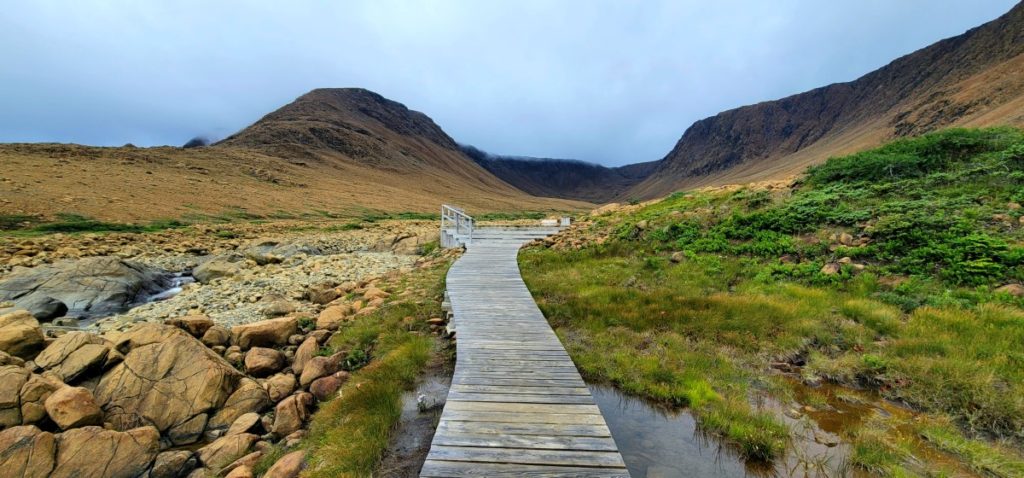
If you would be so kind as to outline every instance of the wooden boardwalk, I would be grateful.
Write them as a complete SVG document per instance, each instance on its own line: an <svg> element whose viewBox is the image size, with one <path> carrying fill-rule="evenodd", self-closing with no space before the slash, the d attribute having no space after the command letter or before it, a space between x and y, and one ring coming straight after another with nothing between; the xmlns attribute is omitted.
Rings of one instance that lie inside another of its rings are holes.
<svg viewBox="0 0 1024 478"><path fill-rule="evenodd" d="M420 477L514 476L519 477L629 477L624 462L602 416L576 368L529 293L521 277L516 258L518 250L528 240L553 234L555 228L477 229L466 252L451 268L447 276L447 288L457 340L457 360L452 385Z"/></svg>

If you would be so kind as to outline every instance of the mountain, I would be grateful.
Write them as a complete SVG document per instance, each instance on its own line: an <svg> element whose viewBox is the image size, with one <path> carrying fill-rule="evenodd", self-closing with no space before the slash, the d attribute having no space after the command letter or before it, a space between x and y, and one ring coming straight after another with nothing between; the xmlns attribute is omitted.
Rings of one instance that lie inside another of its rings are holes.
<svg viewBox="0 0 1024 478"><path fill-rule="evenodd" d="M500 180L464 154L456 142L427 116L365 89L315 89L218 143L208 146L138 148L131 146L112 148L62 144L0 144L0 169L4 169L0 192L4 214L54 216L65 212L106 220L131 221L187 217L281 216L333 214L362 215L371 212L437 212L443 202L462 206L472 213L492 211L563 211L587 208L590 204L574 201L534 197Z"/></svg>
<svg viewBox="0 0 1024 478"><path fill-rule="evenodd" d="M607 202L620 195L624 194L633 186L646 178L656 165L656 162L641 163L612 168L577 160L493 155L469 145L460 145L462 151L485 169L511 185L534 196L581 200L596 203Z"/></svg>
<svg viewBox="0 0 1024 478"><path fill-rule="evenodd" d="M1024 125L1024 4L1018 4L1000 18L902 57L851 82L833 84L778 100L738 108L698 121L691 126L646 180L632 188L626 195L648 198L661 196L681 188L710 184L739 183L789 176L829 157L875 146L896 137L915 135L951 126Z"/></svg>

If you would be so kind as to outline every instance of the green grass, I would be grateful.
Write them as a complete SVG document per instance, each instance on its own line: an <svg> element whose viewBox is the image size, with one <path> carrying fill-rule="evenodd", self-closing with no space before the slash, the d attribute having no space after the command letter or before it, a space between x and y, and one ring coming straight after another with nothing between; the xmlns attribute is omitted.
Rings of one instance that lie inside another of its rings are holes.
<svg viewBox="0 0 1024 478"><path fill-rule="evenodd" d="M309 436L301 446L307 449L309 466L304 476L319 477L360 477L373 475L400 417L402 393L411 387L429 361L440 354L438 339L431 335L426 320L441 314L440 304L447 265L426 269L420 269L395 283L383 285L385 289L394 292L410 289L414 293L406 299L396 299L397 293L377 311L342 324L327 346L331 351L346 351L346 368L353 370L352 375L337 398L322 404L312 419ZM275 457L272 453L261 466L267 467Z"/></svg>
<svg viewBox="0 0 1024 478"><path fill-rule="evenodd" d="M185 222L172 219L168 219L136 224L117 222L105 222L76 214L60 213L55 221L46 222L39 218L24 216L20 217L4 216L0 221L0 230L4 230L32 234L103 232L130 232L134 233L153 232L187 226Z"/></svg>
<svg viewBox="0 0 1024 478"><path fill-rule="evenodd" d="M1017 453L998 447L994 447L988 443L963 437L955 427L943 422L932 422L918 426L918 432L927 440L940 449L960 457L969 468L989 476L1008 477L1017 477L1024 476L1024 459Z"/></svg>
<svg viewBox="0 0 1024 478"><path fill-rule="evenodd" d="M1018 223L1024 198L1024 133L1013 128L953 130L895 142L882 148L832 160L809 170L805 179L789 190L765 190L752 187L677 193L634 212L606 215L584 226L594 241L580 250L532 248L519 255L525 280L583 372L592 378L610 381L629 392L692 408L701 426L734 444L746 457L771 458L781 454L788 434L777 419L752 407L747 398L758 394L787 395L771 385L770 361L805 363L801 375L874 390L930 414L952 417L956 436L997 438L1020 448L1024 441L1024 400L1024 376L1024 299L992 292L997 286L1024 280L1024 228ZM904 457L898 442L883 442L880 433L847 436L857 445L854 462L872 471L898 470ZM823 273L822 266L849 257L836 275ZM982 448L993 449L990 441L974 440ZM850 234L844 246L839 235ZM668 261L674 252L681 262Z"/></svg>
<svg viewBox="0 0 1024 478"><path fill-rule="evenodd" d="M40 222L42 220L37 216L33 215L13 214L0 214L0 231L11 231L27 229Z"/></svg>

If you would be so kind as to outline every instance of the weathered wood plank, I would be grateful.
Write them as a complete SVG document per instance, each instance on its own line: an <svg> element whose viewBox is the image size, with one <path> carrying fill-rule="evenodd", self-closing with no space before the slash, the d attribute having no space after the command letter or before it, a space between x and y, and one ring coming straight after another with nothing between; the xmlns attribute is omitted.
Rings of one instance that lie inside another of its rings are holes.
<svg viewBox="0 0 1024 478"><path fill-rule="evenodd" d="M552 435L505 435L486 433L460 433L448 432L434 439L433 444L451 446L540 449L577 450L602 451L618 451L615 442L609 437L556 436Z"/></svg>
<svg viewBox="0 0 1024 478"><path fill-rule="evenodd" d="M469 392L449 391L448 400L452 401L475 402L496 402L509 403L511 402L529 404L579 404L584 405L593 403L592 398L588 395L574 394L565 395L551 394L527 394L519 393Z"/></svg>
<svg viewBox="0 0 1024 478"><path fill-rule="evenodd" d="M616 468L559 467L539 465L501 464L493 464L458 462L428 459L423 466L420 476L427 478L451 477L455 478L472 477L501 477L546 478L553 477L566 478L629 478L628 474L624 469Z"/></svg>
<svg viewBox="0 0 1024 478"><path fill-rule="evenodd" d="M537 413L581 414L600 415L600 409L594 404L570 404L566 403L558 404L546 404L503 402L485 402L452 400L445 407L445 411L484 411Z"/></svg>
<svg viewBox="0 0 1024 478"><path fill-rule="evenodd" d="M442 445L431 445L430 458L436 460L494 463L510 463L548 465L607 467L625 467L619 452L576 450L546 450L448 446Z"/></svg>
<svg viewBox="0 0 1024 478"><path fill-rule="evenodd" d="M574 425L566 424L492 422L479 420L470 422L460 421L444 421L440 422L437 429L439 436L447 432L460 433L477 433L523 435L547 435L570 436L611 437L610 432L605 425L598 425L578 424Z"/></svg>

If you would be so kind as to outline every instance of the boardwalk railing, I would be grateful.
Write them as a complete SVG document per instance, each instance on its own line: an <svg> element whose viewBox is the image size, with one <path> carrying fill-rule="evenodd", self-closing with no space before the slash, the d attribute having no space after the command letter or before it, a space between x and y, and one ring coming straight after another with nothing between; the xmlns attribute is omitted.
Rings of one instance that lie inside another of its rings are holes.
<svg viewBox="0 0 1024 478"><path fill-rule="evenodd" d="M465 213L462 209L448 205L442 205L441 212L440 245L444 248L450 248L459 247L472 242L474 225L474 219Z"/></svg>

